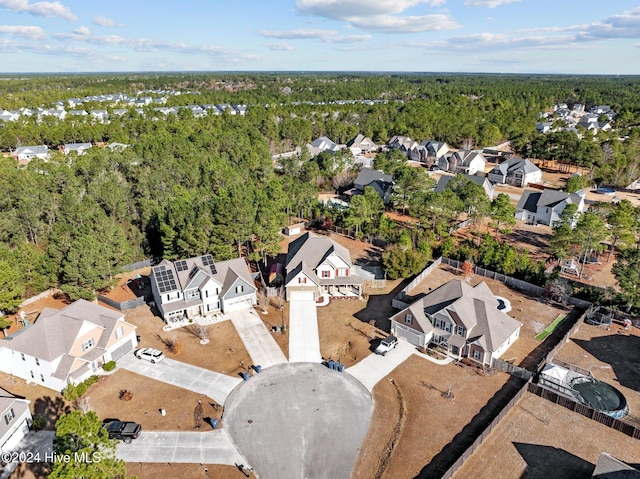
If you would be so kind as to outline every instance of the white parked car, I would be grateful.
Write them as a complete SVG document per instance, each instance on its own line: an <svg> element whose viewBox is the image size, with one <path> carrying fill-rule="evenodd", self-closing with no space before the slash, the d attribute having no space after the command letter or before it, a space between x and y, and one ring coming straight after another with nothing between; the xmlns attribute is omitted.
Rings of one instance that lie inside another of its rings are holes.
<svg viewBox="0 0 640 479"><path fill-rule="evenodd" d="M162 351L154 348L143 348L135 351L134 355L139 359L144 359L149 361L154 364L164 359L164 355Z"/></svg>

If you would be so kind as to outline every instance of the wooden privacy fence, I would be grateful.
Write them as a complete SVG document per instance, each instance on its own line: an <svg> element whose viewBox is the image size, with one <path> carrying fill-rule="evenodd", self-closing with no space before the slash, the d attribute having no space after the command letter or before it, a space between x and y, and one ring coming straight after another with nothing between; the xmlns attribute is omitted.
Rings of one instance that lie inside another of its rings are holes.
<svg viewBox="0 0 640 479"><path fill-rule="evenodd" d="M107 297L97 294L97 299L121 311L124 311L135 308L144 304L145 304L145 300L144 296L137 297L136 299L119 302Z"/></svg>
<svg viewBox="0 0 640 479"><path fill-rule="evenodd" d="M536 395L568 409L579 414L623 433L633 438L640 439L640 428L624 422L622 420L614 418L570 399L533 383L528 383L528 391Z"/></svg>
<svg viewBox="0 0 640 479"><path fill-rule="evenodd" d="M494 358L492 362L492 368L493 368L499 371L505 372L513 376L526 380L528 380L533 377L533 372L530 371L524 368L519 367L512 364L496 358Z"/></svg>
<svg viewBox="0 0 640 479"><path fill-rule="evenodd" d="M524 395L527 391L527 383L524 383L513 398L509 402L491 422L487 427L463 453L458 458L441 477L444 479L451 479L457 471L476 450L490 434L499 423L518 402Z"/></svg>

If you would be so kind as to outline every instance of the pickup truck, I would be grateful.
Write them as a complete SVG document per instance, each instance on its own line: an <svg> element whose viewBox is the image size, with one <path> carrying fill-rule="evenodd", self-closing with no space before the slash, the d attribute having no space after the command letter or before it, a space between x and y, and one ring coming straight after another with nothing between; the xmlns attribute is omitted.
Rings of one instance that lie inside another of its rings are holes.
<svg viewBox="0 0 640 479"><path fill-rule="evenodd" d="M374 353L385 356L387 353L398 345L398 338L392 335L389 335L381 341L377 348L375 349Z"/></svg>
<svg viewBox="0 0 640 479"><path fill-rule="evenodd" d="M102 423L107 430L110 439L115 439L122 440L124 443L129 444L140 435L142 429L140 424L133 422L128 422L117 420L108 420Z"/></svg>

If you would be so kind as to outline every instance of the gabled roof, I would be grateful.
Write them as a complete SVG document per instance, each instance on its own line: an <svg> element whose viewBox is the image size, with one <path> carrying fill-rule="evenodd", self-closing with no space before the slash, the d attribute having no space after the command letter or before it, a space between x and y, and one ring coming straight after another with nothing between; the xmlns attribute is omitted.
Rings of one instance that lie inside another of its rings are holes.
<svg viewBox="0 0 640 479"><path fill-rule="evenodd" d="M433 315L440 312L445 312L468 331L468 340L479 343L488 351L494 351L510 336L521 327L521 323L497 309L498 302L486 283L482 282L473 287L459 280L451 280L417 301L407 308L415 312L415 318L421 318L418 313L420 309L427 315Z"/></svg>
<svg viewBox="0 0 640 479"><path fill-rule="evenodd" d="M46 145L40 145L36 146L29 146L19 147L14 151L14 155L27 154L31 154L35 155L42 154L47 154L49 150Z"/></svg>
<svg viewBox="0 0 640 479"><path fill-rule="evenodd" d="M30 401L20 396L15 395L4 389L0 387L0 416L13 405L16 401L20 401L28 404Z"/></svg>
<svg viewBox="0 0 640 479"><path fill-rule="evenodd" d="M155 284L161 294L190 289L201 289L210 279L220 285L221 289L220 295L226 294L225 285L231 284L239 277L252 287L254 283L244 258L239 258L218 262L214 262L211 255L203 255L182 260L170 261L165 259L152 268L152 274L151 279Z"/></svg>
<svg viewBox="0 0 640 479"><path fill-rule="evenodd" d="M490 181L489 181L487 177L475 175L461 174L464 178L477 184L482 187L490 198L492 198L494 188ZM436 193L440 193L445 190L449 183L455 176L443 175L439 179L437 184L434 190Z"/></svg>
<svg viewBox="0 0 640 479"><path fill-rule="evenodd" d="M458 166L469 166L472 161L477 158L481 159L483 162L487 162L484 156L481 151L473 150L462 150L453 154L459 159L460 162Z"/></svg>
<svg viewBox="0 0 640 479"><path fill-rule="evenodd" d="M100 337L95 338L97 346L104 335L109 339L118 321L124 319L124 314L84 300L78 300L60 310L45 309L37 319L34 324L3 340L2 346L42 359L50 361L69 353L85 323L89 324L102 330Z"/></svg>
<svg viewBox="0 0 640 479"><path fill-rule="evenodd" d="M391 185L393 181L393 177L390 175L384 173L380 170L375 170L368 168L362 168L355 181L354 182L355 186L364 189L364 187L369 185L375 182L380 182L386 184Z"/></svg>
<svg viewBox="0 0 640 479"><path fill-rule="evenodd" d="M527 159L513 157L506 160L495 167L491 172L492 173L506 175L511 171L515 171L520 170L525 174L532 173L539 170L539 168Z"/></svg>
<svg viewBox="0 0 640 479"><path fill-rule="evenodd" d="M330 254L334 253L346 263L352 265L349 252L346 248L326 237L318 236L309 232L307 232L289 244L285 268L288 275L303 262L313 270L319 266Z"/></svg>

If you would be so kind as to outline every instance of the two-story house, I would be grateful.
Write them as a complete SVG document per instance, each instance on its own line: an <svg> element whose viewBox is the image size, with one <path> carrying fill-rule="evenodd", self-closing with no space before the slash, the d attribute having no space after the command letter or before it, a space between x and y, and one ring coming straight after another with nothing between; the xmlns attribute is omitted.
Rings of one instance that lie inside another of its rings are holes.
<svg viewBox="0 0 640 479"><path fill-rule="evenodd" d="M150 280L155 303L165 321L171 322L194 317L235 311L252 307L257 302L256 295L257 290L245 260L240 258L215 263L211 255L205 255L176 261L164 260L152 268Z"/></svg>
<svg viewBox="0 0 640 479"><path fill-rule="evenodd" d="M353 268L349 252L346 248L330 239L307 232L289 244L285 269L286 274L285 287L287 300L317 300L320 296L345 297L360 297L362 293L363 278L352 274Z"/></svg>
<svg viewBox="0 0 640 479"><path fill-rule="evenodd" d="M382 198L385 205L389 203L393 186L393 177L380 170L376 170L367 168L362 168L354 182L354 190L351 191L351 194L363 194L365 187L369 186L373 188L380 197Z"/></svg>
<svg viewBox="0 0 640 479"><path fill-rule="evenodd" d="M29 405L30 401L22 397L14 395L0 387L0 453L7 453L13 451L27 433L32 423L32 416L30 412Z"/></svg>
<svg viewBox="0 0 640 479"><path fill-rule="evenodd" d="M450 155L446 154L439 159L437 164L440 169L454 173L462 173L470 175L474 175L477 173L484 173L486 161L481 151L473 150L461 150Z"/></svg>
<svg viewBox="0 0 640 479"><path fill-rule="evenodd" d="M516 218L531 224L541 224L552 226L560 220L562 212L567 205L571 204L576 204L579 212L585 211L585 198L584 191L573 193L569 193L559 190L555 190L546 188L542 191L534 190L525 190L522 195L516 207Z"/></svg>
<svg viewBox="0 0 640 479"><path fill-rule="evenodd" d="M126 321L123 313L83 300L79 300L59 310L45 308L33 324L0 341L0 370L7 373L58 391L64 389L68 382L75 384L83 381L93 374L106 362L119 359L137 346L136 327Z"/></svg>
<svg viewBox="0 0 640 479"><path fill-rule="evenodd" d="M542 181L542 171L528 159L516 158L514 157L502 162L491 170L487 176L492 183L513 185L514 186L523 187L530 183L538 183Z"/></svg>
<svg viewBox="0 0 640 479"><path fill-rule="evenodd" d="M484 281L473 287L459 280L451 280L426 295L390 318L392 333L416 346L427 347L432 343L441 346L449 356L456 359L467 358L484 365L491 365L493 359L501 356L518 338L521 323L499 310L500 304Z"/></svg>

